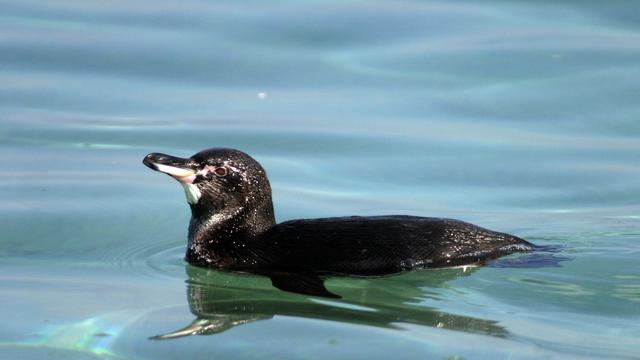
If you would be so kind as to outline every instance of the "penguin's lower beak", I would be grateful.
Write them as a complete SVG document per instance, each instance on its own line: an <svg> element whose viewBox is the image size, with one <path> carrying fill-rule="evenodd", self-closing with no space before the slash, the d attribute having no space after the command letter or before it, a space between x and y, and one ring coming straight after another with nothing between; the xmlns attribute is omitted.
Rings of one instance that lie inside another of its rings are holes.
<svg viewBox="0 0 640 360"><path fill-rule="evenodd" d="M197 172L195 163L190 159L181 158L159 153L150 153L143 160L143 164L152 169L169 175L181 182L186 183L193 183Z"/></svg>

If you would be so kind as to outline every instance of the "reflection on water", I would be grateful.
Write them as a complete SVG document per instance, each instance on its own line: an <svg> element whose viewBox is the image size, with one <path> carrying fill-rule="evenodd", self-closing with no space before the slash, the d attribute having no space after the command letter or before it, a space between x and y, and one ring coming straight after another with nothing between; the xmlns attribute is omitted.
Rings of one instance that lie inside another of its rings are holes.
<svg viewBox="0 0 640 360"><path fill-rule="evenodd" d="M270 319L277 315L345 322L371 326L397 328L398 324L405 323L498 336L507 336L507 331L492 321L450 314L419 304L427 295L424 291L433 288L447 286L447 282L461 276L468 276L475 270L465 269L428 270L372 280L378 285L370 288L367 281L350 281L354 285L342 289L343 299L330 301L283 294L279 292L252 293L246 290L228 289L218 275L217 271L188 266L187 271L189 278L187 289L187 297L190 309L196 319L184 328L165 334L152 337L152 339L169 339L191 335L208 335L220 333L234 327L260 320Z"/></svg>

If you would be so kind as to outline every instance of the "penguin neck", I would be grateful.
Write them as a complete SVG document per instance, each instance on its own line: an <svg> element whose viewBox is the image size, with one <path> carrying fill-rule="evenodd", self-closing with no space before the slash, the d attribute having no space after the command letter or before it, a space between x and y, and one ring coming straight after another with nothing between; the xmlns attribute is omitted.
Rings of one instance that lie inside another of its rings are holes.
<svg viewBox="0 0 640 360"><path fill-rule="evenodd" d="M246 268L256 265L257 260L251 250L251 243L258 240L260 235L275 225L273 206L270 199L260 206L253 206L249 205L225 208L219 211L213 211L199 207L197 204L191 206L192 215L189 227L189 239L186 260L191 263L199 265L229 268Z"/></svg>

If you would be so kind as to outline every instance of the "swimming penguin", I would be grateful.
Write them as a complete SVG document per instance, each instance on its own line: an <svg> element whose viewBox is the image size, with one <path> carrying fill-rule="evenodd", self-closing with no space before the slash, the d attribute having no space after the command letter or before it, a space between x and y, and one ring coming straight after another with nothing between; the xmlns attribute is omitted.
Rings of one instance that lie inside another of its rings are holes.
<svg viewBox="0 0 640 360"><path fill-rule="evenodd" d="M322 279L327 276L338 275L375 276L391 274L409 270L479 264L504 255L534 249L532 244L515 236L486 229L459 220L399 215L395 216L345 217L293 220L275 224L270 184L265 171L256 160L238 149L212 148L197 153L188 159L157 153L148 154L142 162L149 168L170 175L183 186L192 214L190 222L186 260L193 265L260 274L270 277L273 285L281 290L317 296L340 297L326 290Z"/></svg>

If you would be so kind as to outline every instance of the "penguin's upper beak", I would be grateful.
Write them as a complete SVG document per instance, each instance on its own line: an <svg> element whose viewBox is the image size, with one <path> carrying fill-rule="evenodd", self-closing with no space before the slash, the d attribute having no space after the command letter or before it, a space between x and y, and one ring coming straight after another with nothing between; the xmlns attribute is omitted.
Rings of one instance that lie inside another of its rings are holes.
<svg viewBox="0 0 640 360"><path fill-rule="evenodd" d="M165 173L184 183L193 183L197 173L195 162L191 159L181 158L159 153L152 153L145 156L142 163L153 170Z"/></svg>

